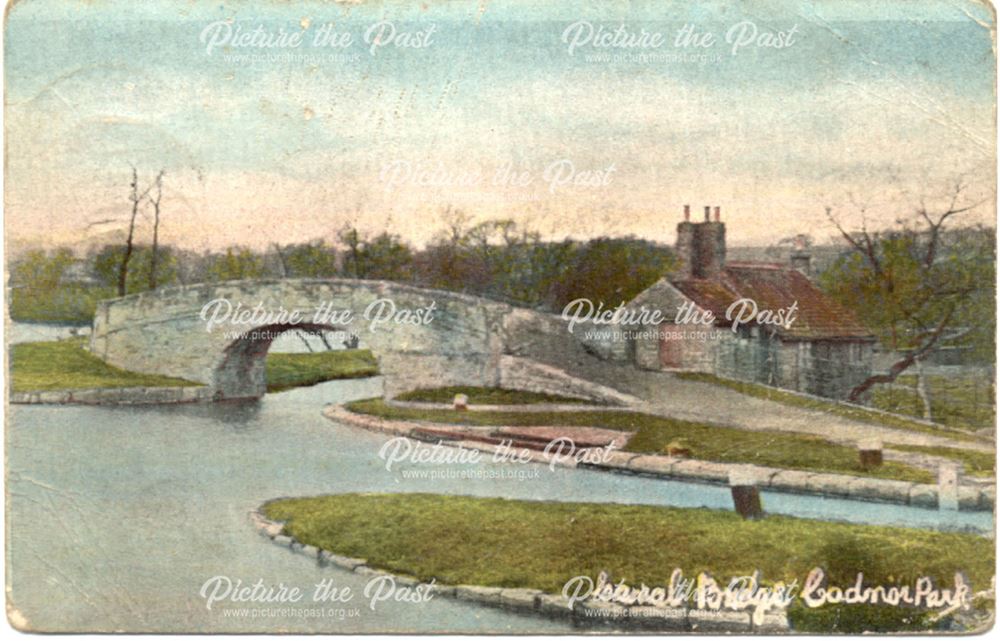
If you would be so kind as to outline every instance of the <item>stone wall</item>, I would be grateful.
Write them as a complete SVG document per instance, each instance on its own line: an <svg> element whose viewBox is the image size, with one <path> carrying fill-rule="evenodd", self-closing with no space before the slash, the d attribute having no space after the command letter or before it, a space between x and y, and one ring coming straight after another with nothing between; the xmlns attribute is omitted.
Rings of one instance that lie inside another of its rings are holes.
<svg viewBox="0 0 1000 641"><path fill-rule="evenodd" d="M630 334L631 350L636 365L642 369L657 370L663 369L660 354L660 346L662 331L669 330L673 327L673 321L680 307L688 299L668 281L664 277L641 293L628 304L627 308L629 312L638 314L645 310L659 310L664 316L666 322L655 326L645 325L632 326Z"/></svg>
<svg viewBox="0 0 1000 641"><path fill-rule="evenodd" d="M11 404L75 404L98 405L140 405L186 403L203 401L212 399L212 389L205 387L148 387L102 388L29 392L11 392L10 399Z"/></svg>
<svg viewBox="0 0 1000 641"><path fill-rule="evenodd" d="M872 372L873 343L824 341L811 343L803 353L803 368L802 386L796 389L800 391L827 397L843 399L847 397L851 389L869 377Z"/></svg>
<svg viewBox="0 0 1000 641"><path fill-rule="evenodd" d="M780 385L781 377L778 355L781 344L778 339L769 337L755 327L740 328L739 334L724 328L721 333L726 337L715 346L716 356L713 373L722 377L773 385Z"/></svg>
<svg viewBox="0 0 1000 641"><path fill-rule="evenodd" d="M635 357L635 341L627 339L623 334L623 328L618 325L599 325L590 321L575 326L573 334L588 352L604 360L621 363L632 362Z"/></svg>
<svg viewBox="0 0 1000 641"><path fill-rule="evenodd" d="M845 399L851 388L870 376L872 346L870 342L826 341L783 341L777 338L769 338L761 332L737 336L726 330L725 334L732 334L732 338L720 341L714 345L716 356L714 367L710 370L718 376L768 385L834 399Z"/></svg>
<svg viewBox="0 0 1000 641"><path fill-rule="evenodd" d="M563 370L528 359L504 355L501 359L501 374L499 383L501 387L549 394L582 398L594 401L619 405L634 405L640 403L640 399L605 386L572 376Z"/></svg>

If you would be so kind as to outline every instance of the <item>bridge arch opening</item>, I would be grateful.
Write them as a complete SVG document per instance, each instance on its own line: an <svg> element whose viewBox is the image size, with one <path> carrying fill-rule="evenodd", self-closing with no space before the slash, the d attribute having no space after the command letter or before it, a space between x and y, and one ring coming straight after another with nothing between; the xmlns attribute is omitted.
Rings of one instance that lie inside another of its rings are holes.
<svg viewBox="0 0 1000 641"><path fill-rule="evenodd" d="M274 324L261 326L245 331L224 348L222 357L213 372L213 384L216 400L259 398L267 392L266 357L274 341L283 335L295 331L311 334L341 334L354 338L353 344L346 344L345 347L357 347L357 338L348 332L347 328L328 324L310 323L297 323L295 324ZM324 335L322 342L327 346L333 347Z"/></svg>

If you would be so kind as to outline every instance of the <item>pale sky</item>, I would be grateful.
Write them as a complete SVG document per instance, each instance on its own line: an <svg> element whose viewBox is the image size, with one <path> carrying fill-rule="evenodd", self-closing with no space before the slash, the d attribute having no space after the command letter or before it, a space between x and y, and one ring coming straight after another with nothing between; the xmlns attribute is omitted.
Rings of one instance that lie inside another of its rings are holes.
<svg viewBox="0 0 1000 641"><path fill-rule="evenodd" d="M988 200L967 219L992 222L995 155L993 17L981 4L959 0L776 2L707 3L589 2L573 9L534 2L248 2L20 0L6 22L6 234L15 242L74 243L123 226L131 162L146 180L164 168L163 241L195 249L331 238L347 223L373 234L386 229L420 245L441 229L446 211L462 210L475 220L508 216L553 238L632 234L670 244L683 206L721 205L732 244L761 244L802 232L825 238L833 232L823 210L828 204L852 222L850 199L870 204L869 224L890 223L920 197L938 196L958 174L966 175L972 201ZM303 41L295 48L223 41L226 32L258 28L274 42L296 32ZM593 39L569 46L590 29L621 29L634 36L632 47L594 47ZM750 22L759 35L781 31L788 46L776 48L747 43L733 51L730 39L750 34ZM675 34L686 25L716 38L710 47L676 47ZM364 36L382 20L384 39L373 55ZM340 48L316 44L323 29L351 42ZM527 185L497 184L508 168L531 178ZM659 46L640 46L641 32L663 36Z"/></svg>

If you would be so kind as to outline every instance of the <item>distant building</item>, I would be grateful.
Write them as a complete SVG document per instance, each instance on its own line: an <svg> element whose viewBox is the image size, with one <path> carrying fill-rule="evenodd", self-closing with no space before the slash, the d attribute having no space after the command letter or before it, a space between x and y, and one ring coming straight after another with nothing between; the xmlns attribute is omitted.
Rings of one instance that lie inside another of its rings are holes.
<svg viewBox="0 0 1000 641"><path fill-rule="evenodd" d="M626 305L627 311L662 310L665 320L654 328L617 325L612 331L602 327L603 340L584 341L599 355L616 360L631 360L642 369L703 372L725 377L766 384L833 398L844 398L853 387L871 375L875 337L851 312L829 298L810 281L811 257L804 244L792 250L789 263L726 262L725 226L717 206L712 220L707 206L704 222L690 222L690 208L685 206L684 220L677 225L677 252L682 268L670 277L659 280ZM766 324L766 309L776 321L776 312L794 310L794 320L786 324ZM754 300L758 314L733 328L733 322L745 306L747 316L753 308L739 300ZM715 321L709 325L693 323L691 316L711 312ZM691 313L686 323L683 311ZM726 319L732 306L732 319Z"/></svg>

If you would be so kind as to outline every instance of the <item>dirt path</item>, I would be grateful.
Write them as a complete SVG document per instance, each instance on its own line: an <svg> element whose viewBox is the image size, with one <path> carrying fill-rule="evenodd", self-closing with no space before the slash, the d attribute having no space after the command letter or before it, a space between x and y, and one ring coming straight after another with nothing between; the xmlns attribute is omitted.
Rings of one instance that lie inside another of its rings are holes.
<svg viewBox="0 0 1000 641"><path fill-rule="evenodd" d="M864 439L879 438L885 443L932 446L944 446L990 452L995 451L992 443L978 441L967 441L847 419L816 410L794 407L774 401L752 397L719 385L681 379L669 373L648 371L602 362L578 362L565 369L571 374L610 386L645 400L643 411L668 417L714 423L750 430L775 430L818 435L835 442L853 445Z"/></svg>

